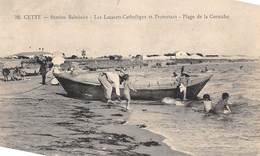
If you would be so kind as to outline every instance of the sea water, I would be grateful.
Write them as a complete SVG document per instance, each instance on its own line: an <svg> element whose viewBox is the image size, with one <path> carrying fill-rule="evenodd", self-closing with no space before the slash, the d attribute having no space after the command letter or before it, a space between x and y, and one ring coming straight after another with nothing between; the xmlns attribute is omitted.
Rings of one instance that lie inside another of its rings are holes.
<svg viewBox="0 0 260 156"><path fill-rule="evenodd" d="M187 70L198 72L206 66L209 70L208 73L215 74L198 96L201 97L206 93L210 94L214 102L217 102L223 92L228 92L230 96L231 107L232 113L228 115L212 115L208 116L202 111L203 107L201 101L192 101L192 107L187 107L171 105L144 105L142 104L132 105L132 111L128 124L145 124L147 129L164 136L166 138L165 142L174 149L179 150L194 155L204 156L215 155L260 155L260 82L260 62L252 62L250 63L232 63L222 64L200 65L195 65L184 68Z"/></svg>

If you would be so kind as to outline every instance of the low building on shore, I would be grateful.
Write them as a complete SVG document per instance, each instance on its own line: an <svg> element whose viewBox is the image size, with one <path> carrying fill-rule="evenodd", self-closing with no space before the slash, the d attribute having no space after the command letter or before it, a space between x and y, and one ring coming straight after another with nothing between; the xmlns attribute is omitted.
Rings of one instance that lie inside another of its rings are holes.
<svg viewBox="0 0 260 156"><path fill-rule="evenodd" d="M49 52L39 51L35 51L31 52L22 52L9 56L10 58L23 59L32 59L36 57L36 56L40 57L38 56L50 57L54 57L54 56L53 54Z"/></svg>

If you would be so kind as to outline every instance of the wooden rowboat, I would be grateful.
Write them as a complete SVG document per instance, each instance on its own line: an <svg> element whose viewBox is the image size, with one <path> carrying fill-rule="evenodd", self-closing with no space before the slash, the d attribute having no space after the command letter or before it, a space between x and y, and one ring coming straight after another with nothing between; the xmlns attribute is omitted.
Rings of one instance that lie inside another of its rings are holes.
<svg viewBox="0 0 260 156"><path fill-rule="evenodd" d="M65 90L69 96L73 97L82 98L90 100L100 100L104 99L104 93L103 89L101 85L97 80L95 81L88 80L87 75L87 73L85 77L87 78L85 80L74 77L69 73L61 73L57 74L54 74L54 75L60 83L61 85ZM131 96L132 99L139 100L160 100L164 98L165 97L171 97L176 98L178 94L178 90L177 85L171 82L166 84L161 84L157 82L156 85L152 84L152 86L150 83L146 85L137 85L133 87L138 91L136 92L130 92ZM210 79L212 75L208 76L207 76L191 78L189 81L187 89L187 93L186 95L188 99L192 99L196 98L199 93ZM121 93L123 93L123 88L120 88Z"/></svg>

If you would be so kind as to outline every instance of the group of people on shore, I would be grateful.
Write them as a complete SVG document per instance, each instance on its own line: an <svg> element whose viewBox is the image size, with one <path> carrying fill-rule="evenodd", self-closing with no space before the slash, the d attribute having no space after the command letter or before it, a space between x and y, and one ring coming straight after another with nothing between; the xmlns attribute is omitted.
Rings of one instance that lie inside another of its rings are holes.
<svg viewBox="0 0 260 156"><path fill-rule="evenodd" d="M6 81L10 81L8 80L15 81L22 80L24 78L25 74L21 69L20 67L15 67L13 68L3 68L2 70L2 74L4 78L3 80ZM9 78L10 76L10 80Z"/></svg>
<svg viewBox="0 0 260 156"><path fill-rule="evenodd" d="M23 60L20 64L15 67L4 67L2 70L3 80L6 81L10 81L8 80L14 81L23 80L26 75L27 75L25 71L23 70L24 68L24 63ZM41 56L36 56L33 61L36 61L33 63L38 63L40 66L39 70L39 74L41 74L42 78L42 84L45 85L46 83L46 76L48 72L52 67L53 66L52 59L51 57ZM35 72L36 74L36 71Z"/></svg>

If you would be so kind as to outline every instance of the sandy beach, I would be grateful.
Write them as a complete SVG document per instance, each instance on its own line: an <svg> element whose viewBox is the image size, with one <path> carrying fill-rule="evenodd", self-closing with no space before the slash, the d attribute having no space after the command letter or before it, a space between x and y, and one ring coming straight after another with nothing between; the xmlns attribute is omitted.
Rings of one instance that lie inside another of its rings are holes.
<svg viewBox="0 0 260 156"><path fill-rule="evenodd" d="M200 99L204 93L209 93L215 103L220 97L221 93L228 92L231 94L231 100L233 104L231 107L233 113L227 116L205 116L205 113L201 112L203 106L199 100L191 101L191 106L187 107L168 105L163 105L159 102L139 101L133 101L131 106L132 110L129 112L125 112L121 104L109 105L99 101L89 101L67 97L66 93L61 86L46 85L42 86L40 76L32 77L28 77L24 80L20 81L12 81L6 82L0 81L0 104L1 108L0 117L1 126L0 141L1 146L47 155L138 155L142 156L151 155L213 155L257 155L259 152L259 110L260 110L258 98L260 94L259 87L259 63L255 62L239 62L237 63L206 63L189 65L185 65L185 72L192 74L215 74L199 95ZM153 75L166 78L174 71L179 72L183 65L178 65L167 68L144 68L139 71L129 70L129 73L142 75ZM207 66L208 72L202 72ZM48 81L52 78L50 74ZM257 83L250 83L253 81Z"/></svg>
<svg viewBox="0 0 260 156"><path fill-rule="evenodd" d="M42 86L40 76L29 77L25 80L8 82L0 82L0 104L1 108L0 117L1 126L0 141L0 146L47 155L138 155L142 156L155 155L187 155L180 152L174 151L163 142L165 138L142 128L142 125L128 125L127 120L129 116L129 112L125 112L120 105L114 105L108 106L107 104L97 101L85 101L78 99L69 98L60 86L53 86L49 84Z"/></svg>

